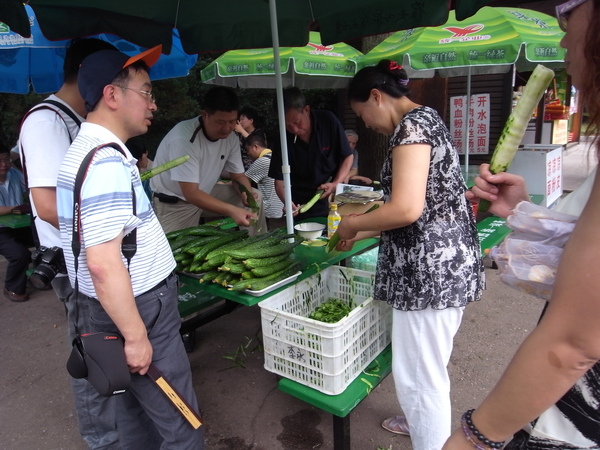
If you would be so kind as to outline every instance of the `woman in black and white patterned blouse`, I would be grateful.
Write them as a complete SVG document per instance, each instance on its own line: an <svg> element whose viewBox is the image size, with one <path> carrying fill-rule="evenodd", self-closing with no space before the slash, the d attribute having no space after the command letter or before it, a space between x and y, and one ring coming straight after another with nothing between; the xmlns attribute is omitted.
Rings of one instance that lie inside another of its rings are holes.
<svg viewBox="0 0 600 450"><path fill-rule="evenodd" d="M384 60L374 67L367 67L358 72L349 86L348 94L353 111L374 131L391 136L388 154L381 171L381 181L385 197L385 204L367 215L344 218L340 224L341 249L348 249L355 240L381 234L374 298L385 301L393 306L392 365L398 399L404 414L387 419L381 424L385 429L398 434L410 435L414 450L440 449L451 432L450 384L447 367L452 350L454 337L461 323L464 306L480 299L484 285L484 272L473 211L464 194L466 187L461 174L459 159L448 130L435 110L416 104L408 99L407 74L396 62Z"/></svg>

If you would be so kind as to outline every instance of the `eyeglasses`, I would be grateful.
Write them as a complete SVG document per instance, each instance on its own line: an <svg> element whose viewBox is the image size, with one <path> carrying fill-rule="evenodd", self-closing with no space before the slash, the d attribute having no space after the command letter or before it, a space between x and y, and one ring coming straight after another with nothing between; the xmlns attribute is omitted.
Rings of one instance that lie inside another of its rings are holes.
<svg viewBox="0 0 600 450"><path fill-rule="evenodd" d="M155 94L152 92L136 89L131 88L122 86L116 86L121 88L122 89L131 90L143 95L152 103L156 103Z"/></svg>
<svg viewBox="0 0 600 450"><path fill-rule="evenodd" d="M556 6L556 16L559 26L563 31L567 32L567 24L569 17L574 9L587 1L588 0L570 0L566 2Z"/></svg>
<svg viewBox="0 0 600 450"><path fill-rule="evenodd" d="M10 158L0 158L0 164L2 164L11 165L12 163Z"/></svg>

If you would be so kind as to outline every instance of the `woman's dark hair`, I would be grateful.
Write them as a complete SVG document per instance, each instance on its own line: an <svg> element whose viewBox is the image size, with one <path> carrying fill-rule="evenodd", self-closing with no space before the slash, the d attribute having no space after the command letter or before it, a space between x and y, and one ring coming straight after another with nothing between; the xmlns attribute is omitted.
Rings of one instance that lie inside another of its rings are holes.
<svg viewBox="0 0 600 450"><path fill-rule="evenodd" d="M260 118L259 114L257 110L251 107L244 107L239 110L239 116L243 115L249 119L252 120L255 127L258 128L260 127Z"/></svg>
<svg viewBox="0 0 600 450"><path fill-rule="evenodd" d="M348 99L351 101L364 102L368 100L372 89L377 89L394 98L400 98L408 95L410 91L406 86L409 80L405 70L394 61L386 60L381 60L377 65L363 68L354 76L349 85L348 90Z"/></svg>

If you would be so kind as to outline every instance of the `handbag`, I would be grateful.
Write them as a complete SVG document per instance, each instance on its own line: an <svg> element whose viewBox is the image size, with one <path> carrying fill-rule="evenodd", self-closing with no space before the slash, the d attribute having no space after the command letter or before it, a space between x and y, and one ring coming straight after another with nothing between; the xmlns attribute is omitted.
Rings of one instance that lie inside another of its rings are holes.
<svg viewBox="0 0 600 450"><path fill-rule="evenodd" d="M131 379L125 356L123 337L117 332L95 332L80 334L78 329L79 309L77 303L79 295L77 274L79 253L81 249L80 238L80 218L79 207L81 203L80 192L87 170L95 153L102 148L110 146L119 150L125 156L124 152L117 143L109 143L97 147L91 150L82 162L75 180L74 192L73 231L72 248L74 257L75 279L74 297L76 317L74 325L77 337L72 342L73 347L66 365L67 370L73 378L86 378L102 396L110 396L126 392L129 387ZM121 249L129 264L136 251L136 229L123 238ZM132 184L133 208L135 215L135 195Z"/></svg>

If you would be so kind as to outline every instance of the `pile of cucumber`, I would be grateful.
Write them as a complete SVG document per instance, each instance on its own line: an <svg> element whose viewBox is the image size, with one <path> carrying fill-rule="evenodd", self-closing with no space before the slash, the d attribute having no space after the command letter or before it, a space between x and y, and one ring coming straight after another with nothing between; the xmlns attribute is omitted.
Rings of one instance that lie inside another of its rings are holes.
<svg viewBox="0 0 600 450"><path fill-rule="evenodd" d="M194 227L166 233L177 264L177 270L184 273L201 274L200 282L212 282L220 284L232 290L242 290L261 291L269 286L293 275L303 268L303 264L292 257L293 248L301 243L303 239L292 235L285 234L280 230L274 230L257 236L249 237L247 230L224 230L212 225L201 225ZM290 236L295 238L293 242L289 242Z"/></svg>

